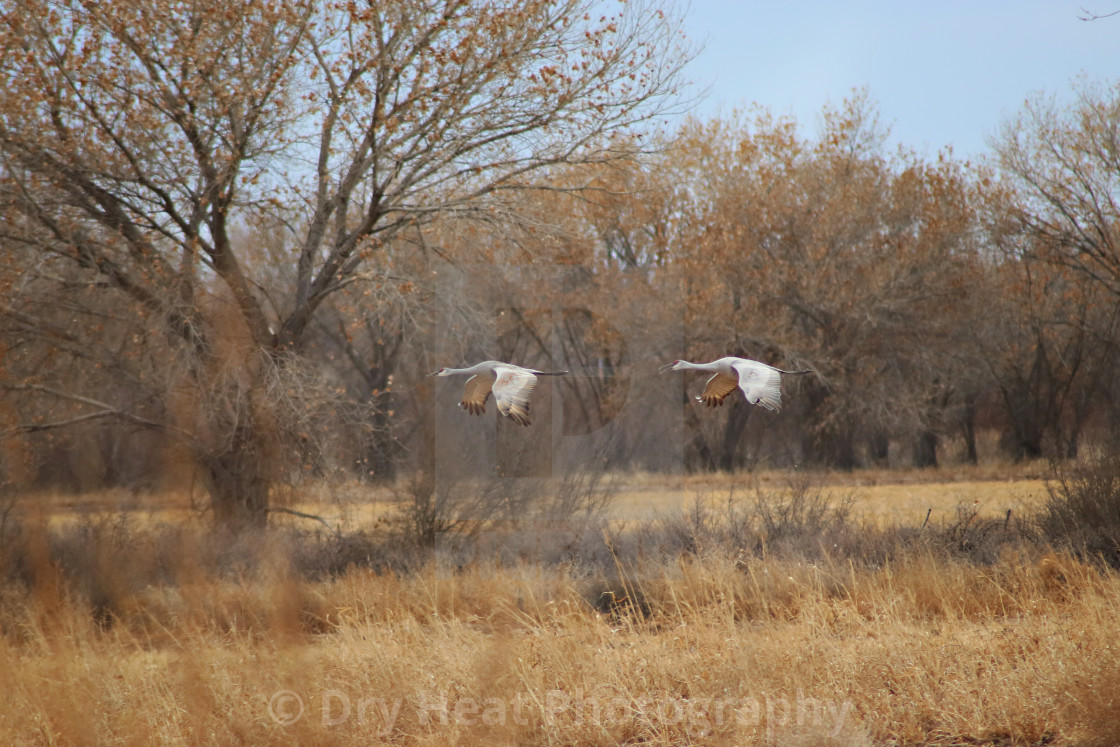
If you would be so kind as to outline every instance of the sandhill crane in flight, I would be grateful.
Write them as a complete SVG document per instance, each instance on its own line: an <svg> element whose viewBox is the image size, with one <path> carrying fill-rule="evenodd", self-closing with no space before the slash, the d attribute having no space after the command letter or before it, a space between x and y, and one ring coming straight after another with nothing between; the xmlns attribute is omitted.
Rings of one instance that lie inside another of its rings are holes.
<svg viewBox="0 0 1120 747"><path fill-rule="evenodd" d="M757 361L735 357L725 357L709 363L700 364L677 360L660 368L659 373L669 370L694 370L714 372L701 395L695 399L711 407L720 406L736 388L741 389L749 403L759 405L771 411L779 411L781 407L780 390L781 374L796 375L812 373L810 369L791 371L776 368Z"/></svg>
<svg viewBox="0 0 1120 747"><path fill-rule="evenodd" d="M462 401L458 406L471 414L484 414L487 399L493 392L498 411L516 424L524 426L530 425L529 413L529 400L540 376L566 375L570 371L543 372L497 361L485 361L467 368L441 368L430 376L447 376L459 374L471 374L465 385Z"/></svg>

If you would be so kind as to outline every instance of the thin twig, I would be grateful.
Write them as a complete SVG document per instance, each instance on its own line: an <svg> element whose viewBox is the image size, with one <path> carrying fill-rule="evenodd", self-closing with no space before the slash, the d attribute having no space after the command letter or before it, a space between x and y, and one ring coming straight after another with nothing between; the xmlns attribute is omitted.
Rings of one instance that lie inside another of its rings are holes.
<svg viewBox="0 0 1120 747"><path fill-rule="evenodd" d="M321 523L329 530L334 530L326 520L319 516L284 507L270 507L266 510L269 512L273 512L289 514L297 517L315 520Z"/></svg>

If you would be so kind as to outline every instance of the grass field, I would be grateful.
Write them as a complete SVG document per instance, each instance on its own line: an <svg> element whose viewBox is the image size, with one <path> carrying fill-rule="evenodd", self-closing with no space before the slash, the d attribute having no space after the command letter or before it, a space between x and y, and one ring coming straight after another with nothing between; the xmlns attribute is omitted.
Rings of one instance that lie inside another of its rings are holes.
<svg viewBox="0 0 1120 747"><path fill-rule="evenodd" d="M1004 516L1007 510L1028 510L1047 494L1042 472L1038 467L1002 465L998 467L957 467L941 470L862 470L858 472L797 475L797 480L807 479L838 499L851 499L856 510L868 519L888 524L922 522L929 512L932 519L952 516L960 506L975 506L981 515ZM675 477L646 474L619 475L613 481L614 496L609 515L616 520L646 520L674 514L689 508L697 498L716 503L753 494L759 490L780 492L791 487L791 475L774 471L734 475ZM122 489L79 495L40 494L25 496L21 502L22 513L53 524L74 523L95 512L123 512L146 520L177 521L197 519L205 498L186 491L166 490L153 495L139 495ZM365 526L390 513L401 490L344 484L310 486L283 496L284 505L324 518L333 526Z"/></svg>
<svg viewBox="0 0 1120 747"><path fill-rule="evenodd" d="M1003 517L1008 509L1015 511L1027 510L1047 495L1045 482L1036 469L1019 468L1013 472L1009 467L996 473L982 468L958 468L950 470L927 470L907 472L863 471L855 473L815 475L807 478L837 499L851 499L855 510L870 520L886 524L922 522L929 513L932 519L952 516L962 506L974 506L981 515ZM648 518L687 508L699 495L707 500L719 502L735 496L748 496L758 491L781 491L790 489L791 477L786 473L773 472L753 475L687 478L670 483L646 475L621 480L612 515L621 518Z"/></svg>
<svg viewBox="0 0 1120 747"><path fill-rule="evenodd" d="M7 695L0 716L1 744L601 744L1120 744L1120 576L1062 553L1017 543L1002 544L991 562L982 562L911 533L883 558L752 550L732 535L701 550L699 540L674 546L667 538L700 531L686 516L699 500L717 507L733 496L784 490L784 475L711 482L692 478L665 485L649 475L622 479L615 520L601 525L603 535L647 517L671 551L623 553L624 528L607 540L620 548L603 563L581 563L579 547L563 562L480 554L464 563L433 557L400 567L337 560L347 534L275 532L252 536L216 536L186 514L183 495L138 500L117 494L97 496L101 512L88 516L73 502L55 495L38 519L25 506L19 533L9 530L0 559L0 680ZM952 537L958 504L968 504L998 527L1007 510L1028 512L1045 490L1033 475L900 475L869 474L836 477L823 487L830 502L851 497L856 539L886 543L883 527L931 523ZM320 511L357 530L386 508L341 488L292 504Z"/></svg>

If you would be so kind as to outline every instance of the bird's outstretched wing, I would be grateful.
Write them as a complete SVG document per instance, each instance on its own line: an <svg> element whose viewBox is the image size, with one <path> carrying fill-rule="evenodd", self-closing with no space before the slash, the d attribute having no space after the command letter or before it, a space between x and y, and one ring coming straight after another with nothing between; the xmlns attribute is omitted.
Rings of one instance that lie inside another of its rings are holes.
<svg viewBox="0 0 1120 747"><path fill-rule="evenodd" d="M732 364L739 375L738 387L743 391L749 403L759 405L771 411L779 411L782 407L780 396L781 374L779 370L760 362L743 360Z"/></svg>
<svg viewBox="0 0 1120 747"><path fill-rule="evenodd" d="M495 376L492 387L497 407L500 413L519 425L526 426L530 425L529 412L529 399L537 383L537 376L523 369L503 366L499 366L494 369Z"/></svg>
<svg viewBox="0 0 1120 747"><path fill-rule="evenodd" d="M704 390L698 398L696 399L710 407L721 406L726 397L736 390L738 382L734 379L721 373L717 373L709 379Z"/></svg>
<svg viewBox="0 0 1120 747"><path fill-rule="evenodd" d="M494 378L488 374L477 374L470 377L466 382L463 397L459 406L470 414L479 415L485 412L485 404L491 393Z"/></svg>

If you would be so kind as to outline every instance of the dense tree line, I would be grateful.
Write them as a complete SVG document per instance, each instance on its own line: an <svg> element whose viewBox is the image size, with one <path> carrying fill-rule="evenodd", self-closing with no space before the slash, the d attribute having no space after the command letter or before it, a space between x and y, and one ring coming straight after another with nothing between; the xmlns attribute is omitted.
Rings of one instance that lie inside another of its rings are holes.
<svg viewBox="0 0 1120 747"><path fill-rule="evenodd" d="M679 19L650 3L627 3L616 17L595 17L583 0L493 3L405 0L362 9L348 3L186 7L160 13L135 0L69 4L24 0L6 5L0 27L0 66L9 85L0 92L0 477L5 487L200 484L220 519L261 523L274 485L308 478L382 479L460 469L459 444L476 443L482 472L529 476L575 469L738 469L758 464L836 467L979 459L978 437L994 433L1009 457L1075 456L1083 445L1108 442L1118 418L1120 87L1079 83L1077 102L1064 110L1039 97L997 135L988 164L889 150L866 93L823 112L820 130L809 136L793 121L756 111L657 130L658 117L681 105L680 75L691 51L680 45ZM528 432L454 412L455 392L423 374L486 357L574 371L551 388ZM733 354L816 371L788 387L786 409L775 415L737 401L714 412L689 403L702 381L655 375L660 363Z"/></svg>

